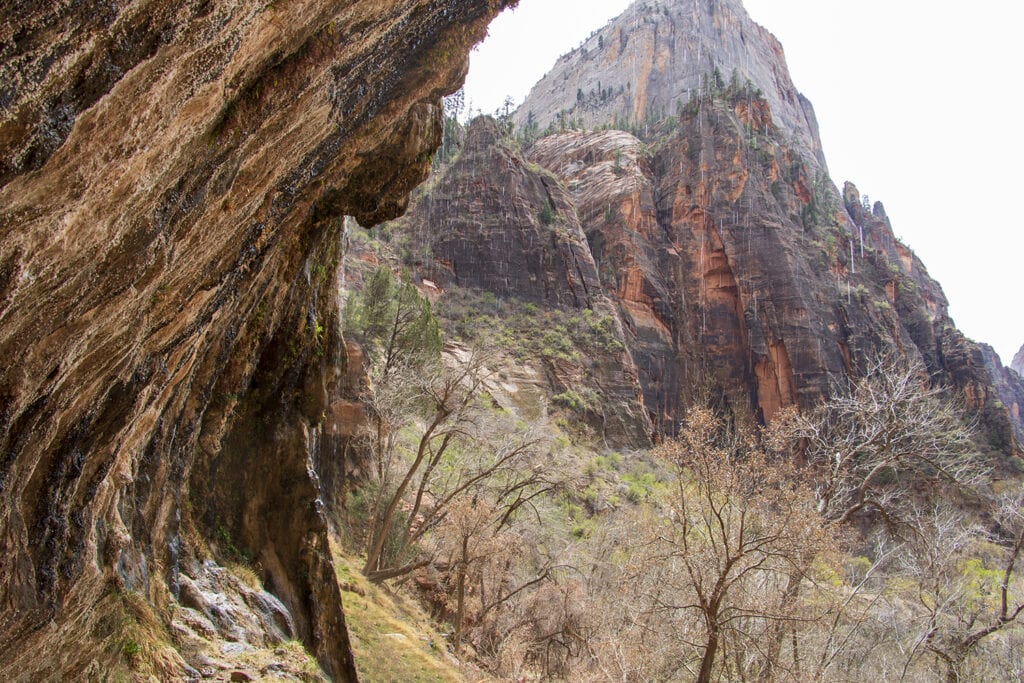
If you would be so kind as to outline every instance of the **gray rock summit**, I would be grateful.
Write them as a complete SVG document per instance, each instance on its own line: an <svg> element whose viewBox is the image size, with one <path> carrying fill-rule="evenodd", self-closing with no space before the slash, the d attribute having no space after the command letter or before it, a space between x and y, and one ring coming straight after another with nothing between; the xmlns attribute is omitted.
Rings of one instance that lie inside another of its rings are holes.
<svg viewBox="0 0 1024 683"><path fill-rule="evenodd" d="M1013 370L1023 377L1024 377L1024 347L1023 345L1014 357L1011 363L1011 369Z"/></svg>
<svg viewBox="0 0 1024 683"><path fill-rule="evenodd" d="M700 88L707 88L717 76L724 87L734 78L742 85L749 80L769 103L775 122L807 156L825 168L813 106L796 89L790 77L781 43L771 33L750 19L740 0L638 0L617 18L590 36L581 46L559 58L552 68L535 86L515 115L517 125L536 124L540 131L573 121L584 127L639 125L676 114Z"/></svg>

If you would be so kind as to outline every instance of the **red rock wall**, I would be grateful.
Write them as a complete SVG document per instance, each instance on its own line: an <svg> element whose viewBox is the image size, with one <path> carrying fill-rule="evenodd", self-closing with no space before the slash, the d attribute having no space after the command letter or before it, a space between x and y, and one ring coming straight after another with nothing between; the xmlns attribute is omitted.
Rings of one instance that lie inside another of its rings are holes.
<svg viewBox="0 0 1024 683"><path fill-rule="evenodd" d="M996 394L977 347L961 336L948 320L945 297L915 255L896 240L880 205L866 212L854 187L847 186L843 202L836 187L774 128L766 101L724 92L651 133L646 145L626 132L562 133L538 140L529 156L560 177L570 189L606 290L616 296L652 417L668 434L680 418L679 408L707 387L738 412L766 422L788 405L808 407L829 395L847 377L858 373L870 355L892 349L922 358L936 381L953 385L983 419L984 431L1004 448L1011 448L1009 417L995 405Z"/></svg>
<svg viewBox="0 0 1024 683"><path fill-rule="evenodd" d="M531 164L503 137L495 121L484 116L473 121L467 132L463 149L455 161L443 169L392 229L412 237L413 251L427 255L415 258L414 271L444 288L459 286L574 314L589 308L596 316L615 315L613 304L601 287L597 265L569 193L559 178ZM609 348L597 349L578 361L533 360L545 369L552 395L585 387L601 397L600 404L584 411L584 418L610 446L636 448L650 446L652 428L644 409L634 360L619 338L619 325L613 325L609 333L615 337Z"/></svg>

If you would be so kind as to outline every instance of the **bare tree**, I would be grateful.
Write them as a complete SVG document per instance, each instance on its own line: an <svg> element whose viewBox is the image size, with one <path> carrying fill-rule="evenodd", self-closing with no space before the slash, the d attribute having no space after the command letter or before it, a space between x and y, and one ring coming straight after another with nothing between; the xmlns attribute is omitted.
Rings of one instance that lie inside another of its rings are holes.
<svg viewBox="0 0 1024 683"><path fill-rule="evenodd" d="M496 512L489 502L475 499L461 500L450 507L448 522L440 532L442 542L448 546L448 565L454 575L454 598L451 607L454 614L453 624L454 628L453 647L457 656L461 653L467 610L467 584L476 578L483 583L484 577L481 565L493 561L501 562L505 554L514 550L511 534L493 533L492 525ZM475 597L479 600L483 597L479 594Z"/></svg>
<svg viewBox="0 0 1024 683"><path fill-rule="evenodd" d="M963 424L962 411L943 397L942 389L928 386L927 374L920 363L886 355L871 361L867 373L817 409L803 415L791 413L788 424L789 435L800 444L817 482L816 491L819 512L833 524L844 524L859 515L876 514L892 529L897 528L908 503L913 499L912 488L951 484L969 487L985 477L986 469L975 452L970 425Z"/></svg>
<svg viewBox="0 0 1024 683"><path fill-rule="evenodd" d="M521 465L540 443L527 429L516 429L485 406L482 394L490 373L481 353L442 355L439 327L428 302L408 280L397 284L389 270L381 267L371 276L362 292L349 300L346 312L347 330L369 350L369 379L363 397L368 418L361 437L373 460L372 500L368 509L365 574L373 582L403 576L432 561L421 552L420 541L446 519L450 507L464 495L480 496L485 481L501 482L492 502L503 511L497 525L502 527L521 505L529 501L535 487L543 478Z"/></svg>
<svg viewBox="0 0 1024 683"><path fill-rule="evenodd" d="M966 670L967 661L984 640L1014 624L1024 610L1024 597L1012 598L1015 585L1014 576L1024 542L1024 495L1019 491L1003 496L996 503L994 513L995 529L990 531L978 523L969 522L964 511L942 502L916 511L913 517L913 536L901 558L901 574L911 579L906 596L910 614L916 616L917 629L906 629L913 634L903 671L905 677L916 658L925 652L936 656L943 666L947 683L960 683L969 679Z"/></svg>
<svg viewBox="0 0 1024 683"><path fill-rule="evenodd" d="M836 679L834 671L840 668L851 681L871 677L858 674L875 652L886 644L889 635L880 623L880 612L885 603L887 577L884 570L901 546L893 544L888 536L882 534L872 552L874 559L846 556L845 580L816 584L815 602L822 605L828 612L818 627L804 631L801 646L806 655L807 667L804 680L819 682Z"/></svg>
<svg viewBox="0 0 1024 683"><path fill-rule="evenodd" d="M682 658L678 664L691 672L699 683L711 682L722 669L733 669L734 676L746 676L763 666L767 653L757 650L769 623L814 620L814 614L801 614L794 601L784 598L791 577L809 578L814 564L832 544L829 534L817 510L813 493L799 471L786 461L772 462L746 437L730 433L709 410L692 410L680 437L656 450L674 469L673 492L666 502L667 514L654 521L639 565L646 578L651 615L664 622L688 615L697 616L695 651L697 655L691 666ZM730 643L731 651L722 651Z"/></svg>
<svg viewBox="0 0 1024 683"><path fill-rule="evenodd" d="M478 353L466 359L449 358L450 363L428 373L423 367L393 374L390 383L372 387L367 402L377 416L390 415L386 439L378 440L376 420L367 427L367 442L383 445L374 454L381 477L370 523L364 574L374 582L401 576L434 561L421 544L425 537L447 522L453 506L467 497L481 501L482 508L494 512L480 533L494 534L507 527L522 507L531 505L536 496L559 485L556 478L551 477L537 456L545 444L526 426L516 426L510 417L486 405L483 392L490 374Z"/></svg>
<svg viewBox="0 0 1024 683"><path fill-rule="evenodd" d="M453 649L459 655L470 621L481 625L493 611L499 610L521 593L534 589L548 579L555 566L549 556L539 567L527 568L528 576L522 577L521 559L530 554L526 540L509 522L511 518L505 500L494 501L478 496L461 499L451 506L446 524L438 531L438 543L447 562L437 567L447 571L448 602L454 628Z"/></svg>
<svg viewBox="0 0 1024 683"><path fill-rule="evenodd" d="M477 397L481 379L472 365L451 371L441 366L433 368L392 365L387 375L369 388L365 401L373 416L367 438L372 444L378 476L378 495L373 506L364 574L374 582L402 575L427 564L429 560L417 558L396 567L387 561L406 557L412 545L437 520L417 521L435 470L457 438L472 431L474 418L473 404ZM396 517L409 492L415 494L400 529L395 529ZM397 531L397 544L392 550L392 558L385 558L385 545ZM449 492L442 504L457 495L463 484L455 493ZM420 423L414 407L419 407L424 417Z"/></svg>

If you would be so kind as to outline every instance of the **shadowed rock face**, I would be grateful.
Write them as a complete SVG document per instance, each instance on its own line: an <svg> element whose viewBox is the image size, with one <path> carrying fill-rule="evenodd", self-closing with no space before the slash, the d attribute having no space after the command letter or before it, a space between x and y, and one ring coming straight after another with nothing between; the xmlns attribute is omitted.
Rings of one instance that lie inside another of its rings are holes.
<svg viewBox="0 0 1024 683"><path fill-rule="evenodd" d="M570 193L558 177L528 162L501 136L495 120L481 116L469 126L461 154L416 200L394 229L411 236L418 250L430 255L417 264L417 272L446 288L454 285L479 290L541 306L612 317L607 347L592 351L581 363L547 358L543 368L553 394L587 388L601 398L596 410L585 410L585 420L613 447L640 448L650 446L652 426L644 409L636 366L626 348L622 329L613 304L601 287L597 268Z"/></svg>
<svg viewBox="0 0 1024 683"><path fill-rule="evenodd" d="M879 270L875 276L883 285L886 298L899 319L901 327L912 343L911 351L920 354L933 380L954 388L978 420L982 436L996 449L1009 453L1024 443L1024 423L1019 410L1013 410L1016 395L1024 388L1024 384L1007 372L989 345L975 343L958 330L949 315L947 301L940 285L928 275L924 265L912 250L897 240L883 206L877 201L869 211L853 184L847 183L844 189L844 207L854 223L850 229L856 242L862 239L884 259L889 275ZM904 353L907 346L899 345L898 349Z"/></svg>
<svg viewBox="0 0 1024 683"><path fill-rule="evenodd" d="M299 0L263 5L224 0L177 3L20 3L9 9L0 34L0 290L0 385L0 670L30 677L76 678L111 654L87 646L95 616L86 609L114 590L135 591L160 610L180 598L183 572L200 581L205 557L243 551L262 567L268 587L288 608L297 633L339 681L355 678L330 555L318 473L342 466L321 448L321 423L347 358L337 327L336 267L342 214L351 214L367 225L399 215L440 140L439 98L462 83L469 49L505 0ZM74 655L39 657L75 642Z"/></svg>
<svg viewBox="0 0 1024 683"><path fill-rule="evenodd" d="M428 240L433 257L428 275L446 284L478 287L502 296L513 296L529 301L580 308L592 308L601 294L594 263L565 190L554 176L529 169L524 159L501 139L495 121L489 118L479 118L469 127L462 154L430 193L427 201L419 202L402 230L410 230L421 240Z"/></svg>
<svg viewBox="0 0 1024 683"><path fill-rule="evenodd" d="M1024 347L1023 345L1014 357L1011 364L1011 368L1024 378Z"/></svg>
<svg viewBox="0 0 1024 683"><path fill-rule="evenodd" d="M998 401L1002 404L1009 413L1014 429L1015 438L1019 444L1024 444L1024 378L1010 368L1004 367L998 355L992 347L986 344L977 344L981 351L987 372L991 376Z"/></svg>

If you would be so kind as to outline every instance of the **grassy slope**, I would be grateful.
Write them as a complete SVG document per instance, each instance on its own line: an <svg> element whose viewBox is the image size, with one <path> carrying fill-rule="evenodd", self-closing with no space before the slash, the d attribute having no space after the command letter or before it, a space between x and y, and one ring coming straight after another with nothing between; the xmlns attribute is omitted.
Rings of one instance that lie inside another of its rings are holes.
<svg viewBox="0 0 1024 683"><path fill-rule="evenodd" d="M460 683L467 679L458 669L454 659L446 654L446 640L434 630L429 618L415 601L398 593L370 583L356 570L357 562L335 546L334 557L339 582L342 588L345 613L358 673L363 683Z"/></svg>

